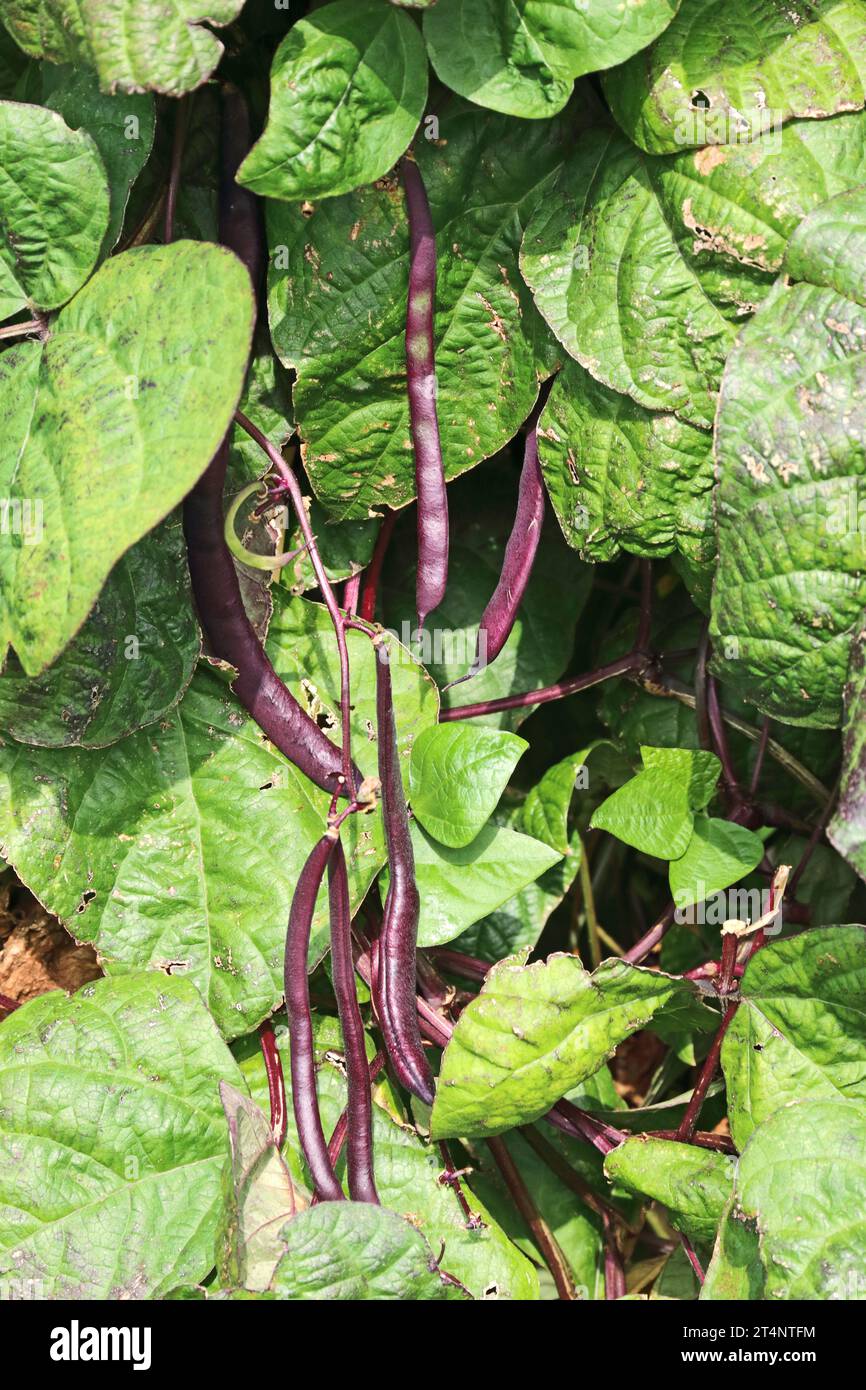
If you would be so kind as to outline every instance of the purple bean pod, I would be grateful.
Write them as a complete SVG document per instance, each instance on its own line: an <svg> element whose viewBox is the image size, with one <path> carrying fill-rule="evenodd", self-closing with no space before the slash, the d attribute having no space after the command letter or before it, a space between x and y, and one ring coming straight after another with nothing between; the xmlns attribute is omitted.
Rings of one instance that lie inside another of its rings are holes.
<svg viewBox="0 0 866 1390"><path fill-rule="evenodd" d="M358 1003L352 950L350 900L346 862L342 844L338 841L328 861L332 979L343 1036L347 1077L347 1162L349 1191L352 1200L378 1204L379 1200L374 1179L372 1143L372 1102L369 1070L366 1056L364 1027Z"/></svg>
<svg viewBox="0 0 866 1390"><path fill-rule="evenodd" d="M393 706L389 653L384 639L375 639L376 658L378 763L389 872L389 882L379 940L378 977L376 981L375 1005L390 1062L401 1085L429 1105L434 1101L433 1078L421 1040L416 1001L416 942L420 907L406 801L400 771Z"/></svg>
<svg viewBox="0 0 866 1390"><path fill-rule="evenodd" d="M276 674L245 612L235 565L224 537L223 490L229 454L228 435L200 480L185 500L183 517L192 586L201 621L215 655L230 663L239 673L231 688L270 741L316 785L331 793L344 786L340 751L304 710ZM234 175L250 144L249 123L245 102L236 88L228 87L222 93L220 196L220 239L244 261L255 287L263 269L263 243L259 213L255 198L235 183Z"/></svg>
<svg viewBox="0 0 866 1390"><path fill-rule="evenodd" d="M538 453L537 432L538 420L546 395L543 391L528 423L515 519L506 547L500 576L496 587L483 613L478 630L475 659L469 673L450 685L457 685L477 674L497 658L511 633L531 575L541 535L545 512L545 493Z"/></svg>
<svg viewBox="0 0 866 1390"><path fill-rule="evenodd" d="M318 1105L314 1045L307 970L311 924L320 885L338 840L338 833L330 828L313 848L298 879L291 907L286 940L284 973L286 1006L291 1054L292 1100L299 1140L317 1197L322 1201L343 1201L344 1195L329 1156Z"/></svg>
<svg viewBox="0 0 866 1390"><path fill-rule="evenodd" d="M418 524L418 559L416 594L419 627L443 599L447 582L449 543L448 507L436 401L437 394L433 341L436 282L436 242L429 204L421 175L414 161L404 156L401 167L406 199L410 244L410 258L405 341L410 426L414 450Z"/></svg>

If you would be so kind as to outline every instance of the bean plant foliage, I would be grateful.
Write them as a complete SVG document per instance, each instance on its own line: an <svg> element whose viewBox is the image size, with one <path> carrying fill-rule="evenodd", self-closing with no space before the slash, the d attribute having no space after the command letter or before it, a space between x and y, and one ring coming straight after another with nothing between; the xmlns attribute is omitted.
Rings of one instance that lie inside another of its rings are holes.
<svg viewBox="0 0 866 1390"><path fill-rule="evenodd" d="M866 7L861 0L290 0L5 0L0 44L0 894L35 903L97 960L99 977L73 992L12 992L0 952L0 1284L0 1290L42 1299L347 1300L849 1299L866 1294L866 702L866 273Z"/></svg>

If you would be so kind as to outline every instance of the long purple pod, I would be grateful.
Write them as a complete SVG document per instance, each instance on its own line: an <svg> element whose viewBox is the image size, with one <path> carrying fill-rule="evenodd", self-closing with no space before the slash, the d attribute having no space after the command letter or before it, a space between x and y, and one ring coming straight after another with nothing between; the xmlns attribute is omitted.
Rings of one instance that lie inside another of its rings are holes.
<svg viewBox="0 0 866 1390"><path fill-rule="evenodd" d="M378 1204L379 1199L374 1180L372 1134L372 1102L369 1070L366 1056L364 1027L358 1002L352 950L350 900L346 862L342 844L338 841L328 862L332 979L343 1036L347 1077L347 1160L349 1192L352 1200Z"/></svg>
<svg viewBox="0 0 866 1390"><path fill-rule="evenodd" d="M285 950L284 981L291 1056L292 1100L299 1140L317 1196L322 1201L344 1200L344 1195L330 1159L321 1121L317 1095L314 1044L307 969L311 924L319 889L327 866L338 841L338 833L330 828L313 848L298 879L290 911Z"/></svg>
<svg viewBox="0 0 866 1390"><path fill-rule="evenodd" d="M533 569L545 515L545 493L538 455L536 414L526 435L524 458L519 485L518 502L513 526L506 546L501 573L496 588L483 613L478 632L475 659L467 676L473 676L495 660L500 653L511 632Z"/></svg>
<svg viewBox="0 0 866 1390"><path fill-rule="evenodd" d="M416 1002L416 942L420 908L406 802L399 765L388 648L382 639L375 640L376 660L378 763L389 872L389 883L379 940L379 968L375 1001L387 1053L400 1083L426 1103L434 1103L434 1081L421 1041Z"/></svg>
<svg viewBox="0 0 866 1390"><path fill-rule="evenodd" d="M436 402L436 382L433 340L436 281L436 240L425 187L416 163L407 157L400 163L406 198L410 243L410 258L405 341L410 426L414 450L418 524L418 556L416 595L419 628L444 597L447 581L449 542L448 506Z"/></svg>
<svg viewBox="0 0 866 1390"><path fill-rule="evenodd" d="M201 621L214 653L240 672L232 687L244 706L272 743L314 783L330 793L343 787L341 754L317 723L305 712L275 672L247 616L234 563L224 537L223 490L229 454L228 436L185 501L183 518L193 590ZM221 240L244 261L255 286L263 269L263 247L259 214L254 197L235 183L234 175L251 142L245 100L235 88L223 92L222 111L219 232Z"/></svg>

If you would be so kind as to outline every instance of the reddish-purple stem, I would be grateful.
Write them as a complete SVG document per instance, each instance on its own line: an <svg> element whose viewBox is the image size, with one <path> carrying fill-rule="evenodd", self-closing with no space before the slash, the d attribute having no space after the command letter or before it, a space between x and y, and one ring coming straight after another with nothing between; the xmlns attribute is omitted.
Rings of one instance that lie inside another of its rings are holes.
<svg viewBox="0 0 866 1390"><path fill-rule="evenodd" d="M703 1285L705 1278L705 1274L692 1244L688 1238L682 1233L680 1233L680 1239L682 1247L697 1278L700 1285Z"/></svg>
<svg viewBox="0 0 866 1390"><path fill-rule="evenodd" d="M389 882L379 940L379 968L375 1004L388 1055L400 1083L428 1104L433 1104L434 1090L432 1074L421 1041L416 1004L416 942L420 907L407 809L400 768L394 717L389 655L386 641L378 637L375 641L376 658L378 764L389 873Z"/></svg>
<svg viewBox="0 0 866 1390"><path fill-rule="evenodd" d="M675 911L675 904L671 902L654 924L635 945L625 952L622 958L625 962L632 964L640 964L654 949L661 941L674 921Z"/></svg>
<svg viewBox="0 0 866 1390"><path fill-rule="evenodd" d="M447 972L475 982L483 983L491 968L491 964L480 959L446 947L430 948L428 953L435 960L439 967Z"/></svg>
<svg viewBox="0 0 866 1390"><path fill-rule="evenodd" d="M557 1241L539 1212L527 1187L503 1140L499 1138L491 1138L486 1141L496 1165L514 1203L532 1234L553 1279L559 1299L565 1301L575 1301L576 1295L569 1266Z"/></svg>
<svg viewBox="0 0 866 1390"><path fill-rule="evenodd" d="M384 561L397 520L397 512L388 512L384 517L375 545L371 561L364 574L358 610L358 616L363 620L371 622L375 620L376 604L379 584Z"/></svg>
<svg viewBox="0 0 866 1390"><path fill-rule="evenodd" d="M603 1217L604 1248L605 1300L612 1301L623 1297L626 1292L626 1279L622 1255L617 1239L617 1228L609 1213L605 1213Z"/></svg>
<svg viewBox="0 0 866 1390"><path fill-rule="evenodd" d="M361 573L360 571L346 579L343 587L342 608L348 616L354 617L357 613L361 580Z"/></svg>
<svg viewBox="0 0 866 1390"><path fill-rule="evenodd" d="M260 1025L259 1031L261 1047L268 1084L271 1125L277 1147L281 1150L285 1140L287 1131L287 1111L284 1078L281 1059L273 1027L269 1020Z"/></svg>
<svg viewBox="0 0 866 1390"><path fill-rule="evenodd" d="M319 889L329 860L338 841L337 833L329 829L313 848L299 876L292 903L286 940L284 981L291 1054L292 1098L299 1139L317 1197L321 1201L342 1200L344 1195L328 1153L318 1105L314 1044L308 984L308 956L311 924Z"/></svg>
<svg viewBox="0 0 866 1390"><path fill-rule="evenodd" d="M554 1105L544 1117L550 1124L572 1137L592 1145L604 1154L619 1146L628 1136L627 1132L620 1131L582 1110L566 1099L562 1099Z"/></svg>
<svg viewBox="0 0 866 1390"><path fill-rule="evenodd" d="M372 1143L372 1100L365 1046L365 1033L357 996L352 949L349 887L345 856L341 844L338 840L328 862L332 980L342 1030L347 1080L348 1147L347 1166L349 1192L352 1200L379 1204L374 1178Z"/></svg>
<svg viewBox="0 0 866 1390"><path fill-rule="evenodd" d="M414 450L418 522L418 564L416 586L418 624L421 628L427 615L441 604L447 582L449 543L448 506L436 403L437 388L434 355L434 320L436 285L436 239L426 192L419 169L413 160L405 156L401 162L410 240L410 255L405 342L410 426Z"/></svg>
<svg viewBox="0 0 866 1390"><path fill-rule="evenodd" d="M454 1168L447 1141L439 1141L438 1146L443 1164L443 1170L438 1179L441 1185L450 1187L454 1192L468 1229L474 1230L483 1228L485 1224L480 1216L473 1211L463 1190L461 1180L462 1172Z"/></svg>
<svg viewBox="0 0 866 1390"><path fill-rule="evenodd" d="M557 700L591 687L612 678L637 672L647 665L647 655L633 652L585 674L570 678L550 686L488 701L440 710L440 722L447 722L478 717L516 708L524 708Z"/></svg>
<svg viewBox="0 0 866 1390"><path fill-rule="evenodd" d="M16 1010L21 1006L19 1001L17 1001L4 994L0 994L0 1011L10 1013Z"/></svg>
<svg viewBox="0 0 866 1390"><path fill-rule="evenodd" d="M173 241L176 207L184 149L190 114L190 100L188 96L180 99L175 108L175 115L169 178L165 203L164 226L164 240L167 245Z"/></svg>

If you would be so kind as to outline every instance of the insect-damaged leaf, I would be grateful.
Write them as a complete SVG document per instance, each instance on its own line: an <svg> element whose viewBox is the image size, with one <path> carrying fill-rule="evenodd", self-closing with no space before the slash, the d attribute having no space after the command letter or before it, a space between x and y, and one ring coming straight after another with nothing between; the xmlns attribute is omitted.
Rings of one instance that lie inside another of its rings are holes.
<svg viewBox="0 0 866 1390"><path fill-rule="evenodd" d="M479 995L462 1012L443 1057L431 1122L434 1138L496 1134L538 1118L582 1080L596 1072L618 1044L665 1008L681 1015L684 1025L711 1019L690 983L616 961L604 962L591 976L576 957L562 954L525 967L515 957L498 963L489 973Z"/></svg>
<svg viewBox="0 0 866 1390"><path fill-rule="evenodd" d="M0 1277L5 1287L37 1288L39 1297L58 1299L139 1299L163 1296L177 1284L202 1280L212 1267L225 1159L225 1125L217 1089L222 1079L242 1087L242 1077L191 982L150 973L87 985L70 999L55 991L23 1006L0 1027L0 1156Z"/></svg>
<svg viewBox="0 0 866 1390"><path fill-rule="evenodd" d="M699 146L746 142L794 117L824 117L863 106L866 77L866 15L859 0L794 0L783 5L767 0L684 0L675 19L651 48L603 79L610 107L625 132L642 148L657 153L677 153L686 145Z"/></svg>
<svg viewBox="0 0 866 1390"><path fill-rule="evenodd" d="M217 65L224 48L208 26L225 26L238 16L245 0L176 0L168 7L160 0L20 0L5 0L2 21L21 47L29 55L56 63L78 62L95 68L103 91L123 90L129 92L152 90L178 96L204 82Z"/></svg>
<svg viewBox="0 0 866 1390"><path fill-rule="evenodd" d="M269 204L269 315L275 348L285 365L298 370L293 402L305 444L304 461L317 496L339 518L365 518L378 505L402 506L415 495L414 460L409 430L405 354L408 235L402 189L392 179L304 209L280 203ZM559 164L568 132L564 119L551 125L515 128L514 122L453 100L439 114L439 141L418 140L415 155L427 188L437 240L435 344L439 419L446 476L453 479L505 445L528 416L549 361L549 338L520 276L516 257L525 222Z"/></svg>
<svg viewBox="0 0 866 1390"><path fill-rule="evenodd" d="M719 563L713 595L712 627L717 675L765 712L791 722L826 728L839 723L851 640L866 603L866 543L858 499L866 469L864 454L866 375L866 286L863 275L866 240L866 192L855 189L823 204L804 220L789 242L785 265L787 277L741 337L726 366L717 425Z"/></svg>

